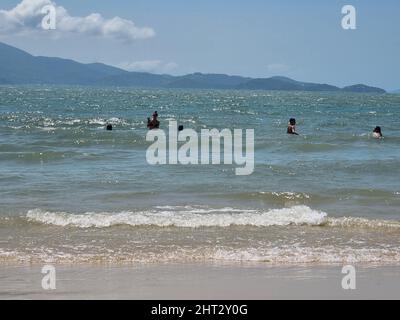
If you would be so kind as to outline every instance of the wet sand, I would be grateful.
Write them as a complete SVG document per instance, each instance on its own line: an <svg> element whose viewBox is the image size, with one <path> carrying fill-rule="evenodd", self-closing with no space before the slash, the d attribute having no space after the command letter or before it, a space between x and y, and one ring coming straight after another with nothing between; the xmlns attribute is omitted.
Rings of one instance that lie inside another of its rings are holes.
<svg viewBox="0 0 400 320"><path fill-rule="evenodd" d="M47 291L42 289L41 265L22 266L4 265L0 267L0 299L162 299L180 300L185 299L400 299L400 266L382 266L376 267L356 266L356 290L342 290L342 266L268 266L259 263L254 264L231 265L227 264L167 264L107 266L103 265L82 265L76 266L56 265L56 289Z"/></svg>

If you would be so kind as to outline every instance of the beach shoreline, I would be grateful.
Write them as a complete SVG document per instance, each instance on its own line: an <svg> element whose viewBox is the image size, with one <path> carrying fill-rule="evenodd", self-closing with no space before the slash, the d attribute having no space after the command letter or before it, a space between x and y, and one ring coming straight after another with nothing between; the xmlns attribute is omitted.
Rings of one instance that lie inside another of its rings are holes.
<svg viewBox="0 0 400 320"><path fill-rule="evenodd" d="M41 272L43 265L19 265L15 264L3 265L0 271L0 299L48 299L52 300L67 299L89 299L112 300L117 299L150 300L237 299L246 300L287 299L400 299L400 267L393 265L378 266L368 265L356 266L356 290L346 290L342 289L342 280L346 275L342 273L342 265L271 266L263 263L250 263L236 264L224 263L176 264L121 265L54 265L56 272L56 290L43 290L41 283L44 276Z"/></svg>
<svg viewBox="0 0 400 320"><path fill-rule="evenodd" d="M0 152L1 169L0 248L0 299L316 299L399 298L400 230L399 150L400 132L396 116L400 102L399 96L342 94L310 92L257 92L249 91L126 89L73 87L0 87ZM238 177L233 165L150 165L146 156L150 143L146 139L146 117L155 111L159 112L160 129L167 130L171 120L200 134L202 129L254 129L255 170L253 175ZM342 289L343 264L354 264L357 272L357 287L355 291ZM42 290L42 266L52 263L56 269L56 291ZM287 120L295 116L299 138L286 134ZM371 139L372 128L383 125L385 140ZM113 131L105 130L108 123L113 126Z"/></svg>

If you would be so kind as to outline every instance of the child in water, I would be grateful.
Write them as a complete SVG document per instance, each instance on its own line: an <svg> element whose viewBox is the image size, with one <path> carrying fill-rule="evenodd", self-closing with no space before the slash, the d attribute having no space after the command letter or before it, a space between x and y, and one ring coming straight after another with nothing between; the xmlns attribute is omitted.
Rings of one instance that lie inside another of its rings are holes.
<svg viewBox="0 0 400 320"><path fill-rule="evenodd" d="M381 127L377 126L373 131L373 137L377 139L379 139L383 138L382 131L381 132Z"/></svg>
<svg viewBox="0 0 400 320"><path fill-rule="evenodd" d="M298 135L298 133L296 131L296 120L293 118L292 117L289 121L288 127L287 130L287 134Z"/></svg>

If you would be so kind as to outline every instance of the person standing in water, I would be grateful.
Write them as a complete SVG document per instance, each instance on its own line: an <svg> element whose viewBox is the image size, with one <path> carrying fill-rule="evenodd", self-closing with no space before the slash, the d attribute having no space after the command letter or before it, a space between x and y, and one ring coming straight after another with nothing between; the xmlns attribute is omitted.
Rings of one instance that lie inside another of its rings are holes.
<svg viewBox="0 0 400 320"><path fill-rule="evenodd" d="M383 137L382 130L381 132L381 128L382 127L378 126L373 130L373 137L377 139L382 139Z"/></svg>
<svg viewBox="0 0 400 320"><path fill-rule="evenodd" d="M153 118L151 121L149 117L147 120L147 127L149 130L158 129L159 129L160 122L158 120L158 113L156 110L153 114Z"/></svg>
<svg viewBox="0 0 400 320"><path fill-rule="evenodd" d="M289 121L287 130L287 134L298 135L298 133L296 131L296 120L293 118L292 117Z"/></svg>

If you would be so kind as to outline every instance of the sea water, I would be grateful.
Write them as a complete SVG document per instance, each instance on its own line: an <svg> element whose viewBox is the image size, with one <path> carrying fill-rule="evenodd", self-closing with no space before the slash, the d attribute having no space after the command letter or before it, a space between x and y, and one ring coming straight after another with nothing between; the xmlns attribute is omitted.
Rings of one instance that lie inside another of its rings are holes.
<svg viewBox="0 0 400 320"><path fill-rule="evenodd" d="M0 88L0 262L132 263L206 261L256 261L279 264L326 263L356 262L361 263L400 263L400 95L373 95L369 94L207 90L174 90L114 88L24 86L4 87ZM148 165L145 152L151 143L146 141L146 119L158 110L162 129L167 130L169 121L175 120L181 125L199 132L203 129L254 129L255 141L254 172L248 176L237 176L233 165ZM296 117L299 136L286 135L287 121ZM378 125L382 127L384 139L372 139L371 131ZM107 123L113 124L114 131L104 130Z"/></svg>

